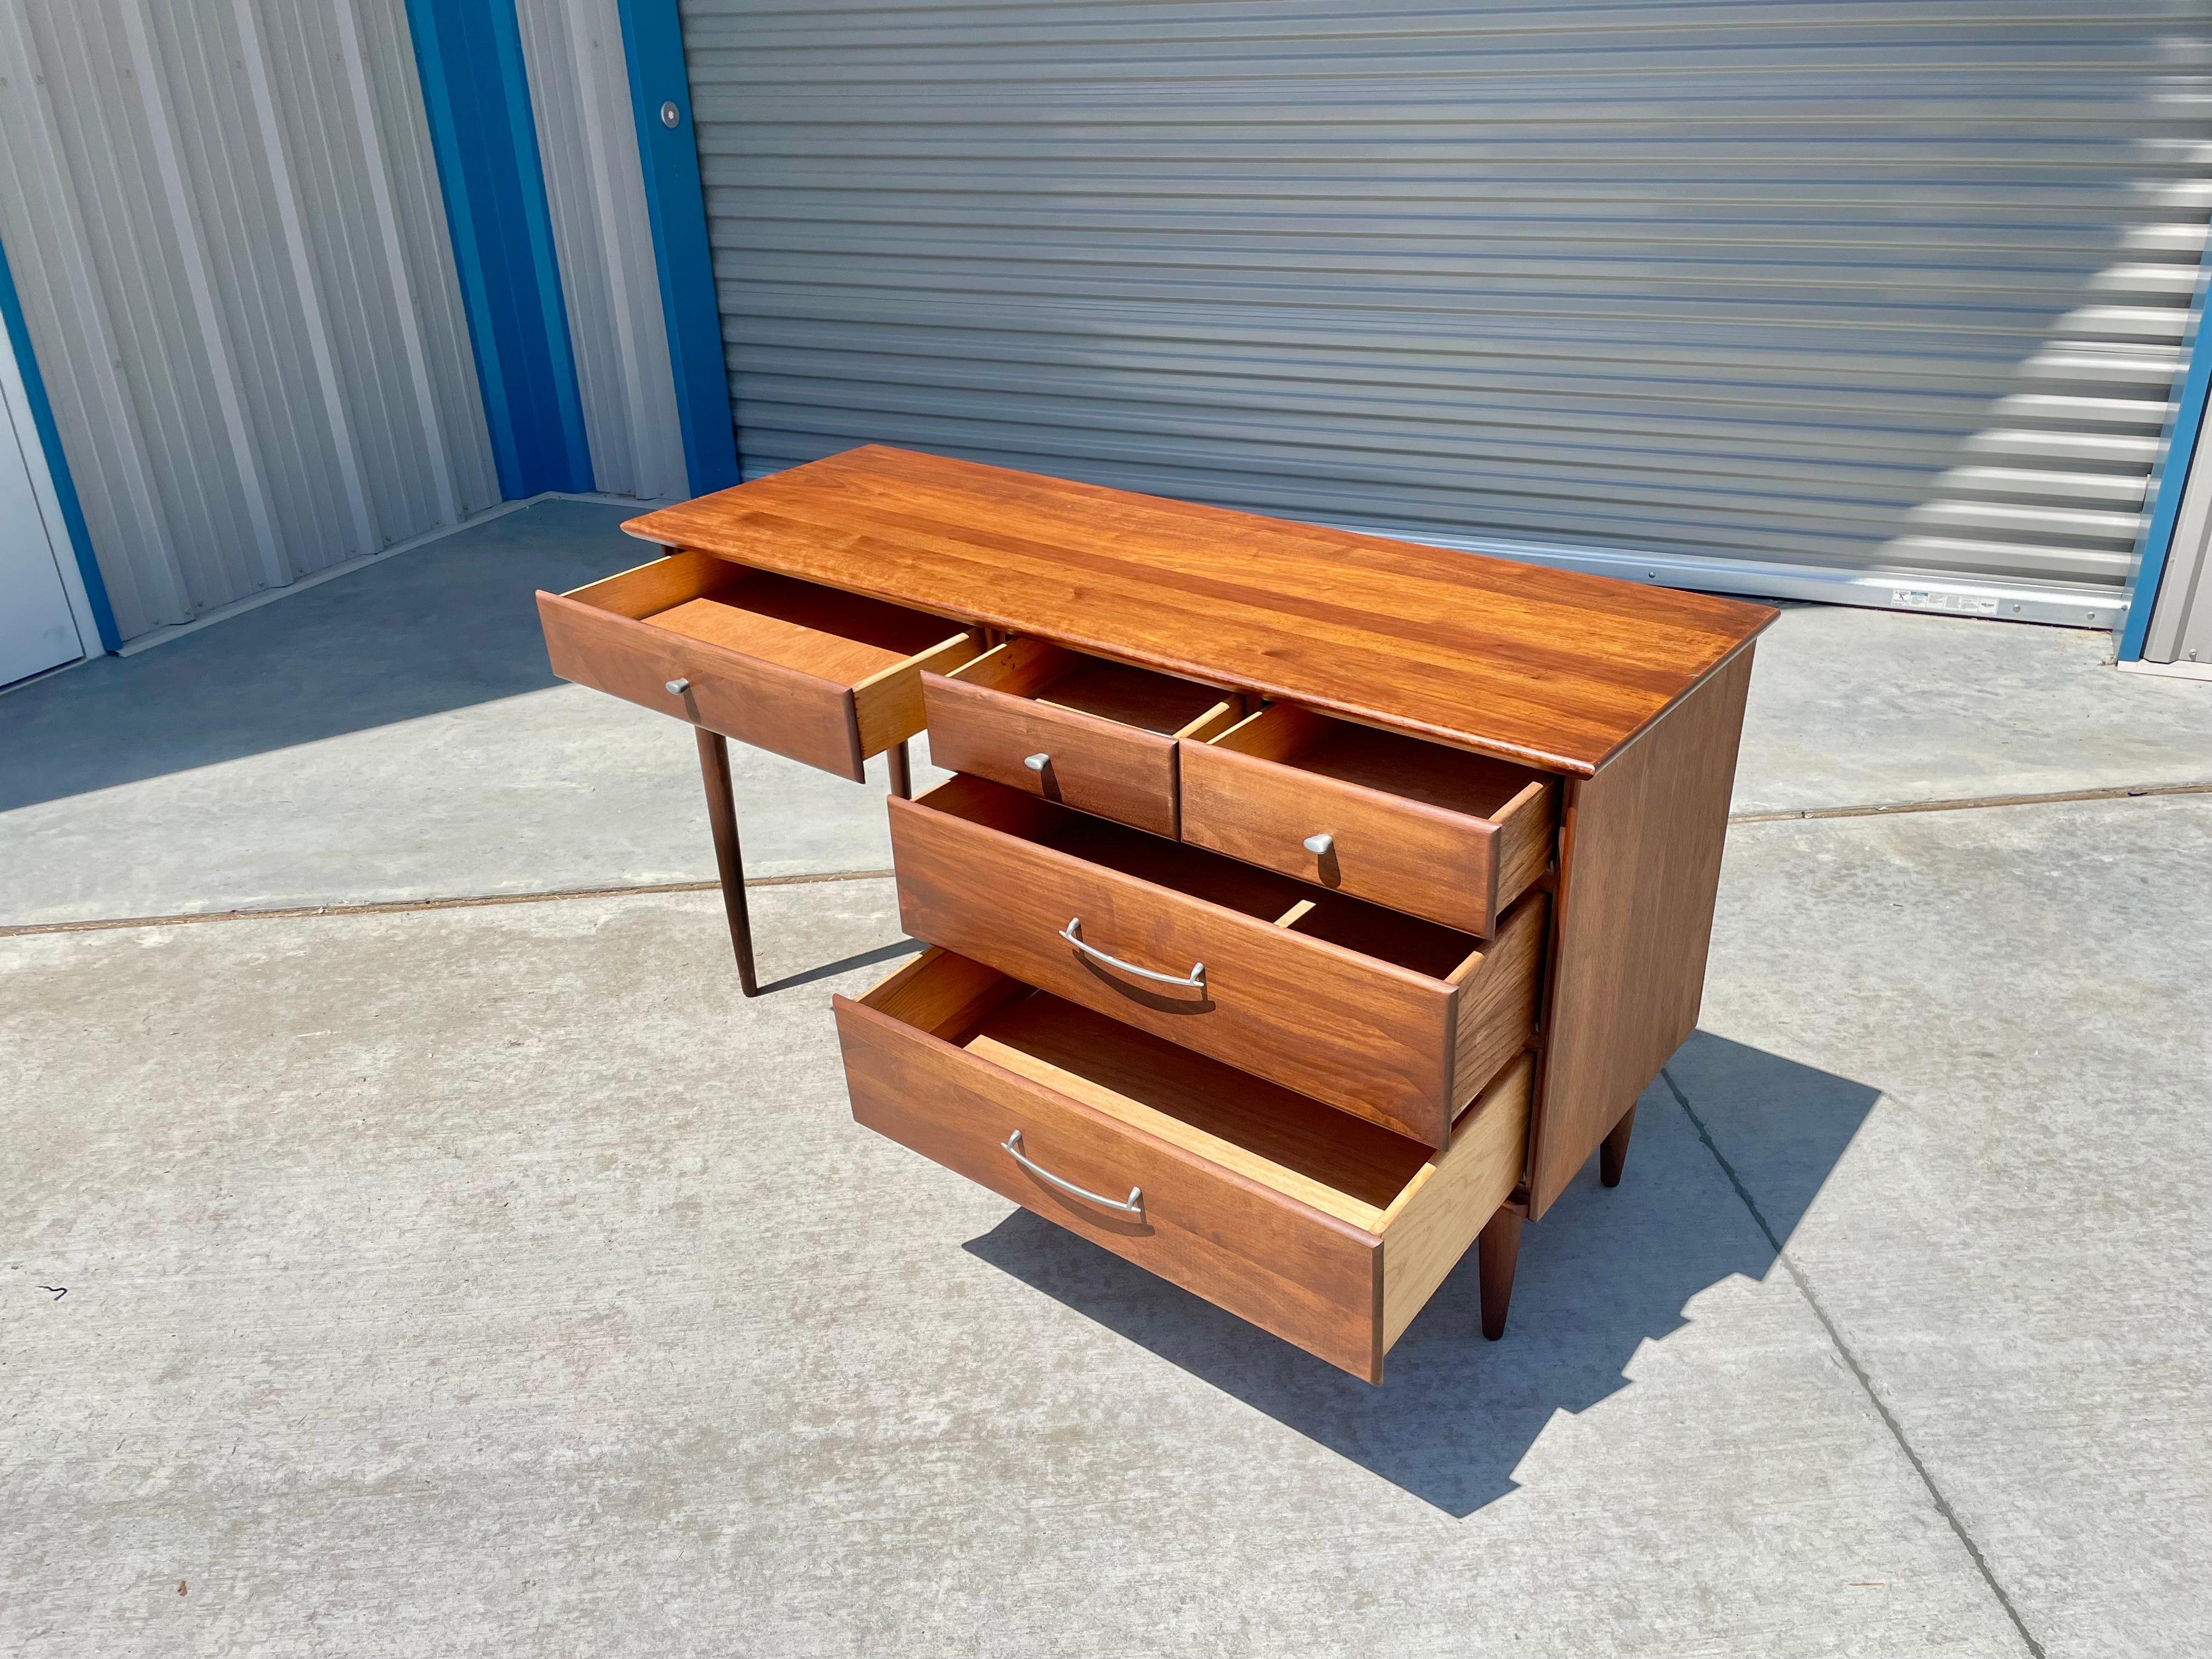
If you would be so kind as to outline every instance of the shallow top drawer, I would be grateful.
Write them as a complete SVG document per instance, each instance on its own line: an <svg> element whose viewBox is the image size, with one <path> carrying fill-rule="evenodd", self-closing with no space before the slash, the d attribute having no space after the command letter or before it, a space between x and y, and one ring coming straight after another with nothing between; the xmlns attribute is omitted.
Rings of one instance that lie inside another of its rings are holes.
<svg viewBox="0 0 2212 1659"><path fill-rule="evenodd" d="M683 551L562 595L537 595L550 657L556 674L857 781L865 760L923 729L921 672L966 662L981 650L980 637L969 629L926 613L765 572L695 551Z"/></svg>
<svg viewBox="0 0 2212 1659"><path fill-rule="evenodd" d="M1287 704L1272 704L1206 743L1185 744L1180 752L1182 838L1252 863L1483 936L1493 934L1499 915L1545 871L1551 858L1558 785L1549 775L1494 759L1322 716Z"/></svg>
<svg viewBox="0 0 2212 1659"><path fill-rule="evenodd" d="M1176 834L1176 740L1209 737L1227 729L1243 715L1242 698L1189 681L1075 652L1025 637L1009 641L948 672L924 675L924 697L933 763L948 769L976 775L1069 806L1168 836Z"/></svg>

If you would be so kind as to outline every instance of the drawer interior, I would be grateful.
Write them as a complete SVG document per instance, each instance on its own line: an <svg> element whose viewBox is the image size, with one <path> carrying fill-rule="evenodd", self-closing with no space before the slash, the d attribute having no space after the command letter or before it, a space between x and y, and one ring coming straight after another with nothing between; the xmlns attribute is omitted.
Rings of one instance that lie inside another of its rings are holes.
<svg viewBox="0 0 2212 1659"><path fill-rule="evenodd" d="M1487 946L1474 935L1339 893L1329 892L1237 860L1076 811L964 774L929 792L917 803L1218 906L1308 935L1440 981L1457 981L1478 964Z"/></svg>
<svg viewBox="0 0 2212 1659"><path fill-rule="evenodd" d="M1325 716L1287 704L1272 703L1211 739L1214 746L1352 785L1483 819L1501 820L1523 810L1540 810L1549 787L1547 775L1503 761Z"/></svg>
<svg viewBox="0 0 2212 1659"><path fill-rule="evenodd" d="M1197 683L1073 651L1039 640L1017 637L994 648L950 674L957 681L1170 737L1204 738L1227 729L1243 717L1243 698Z"/></svg>
<svg viewBox="0 0 2212 1659"><path fill-rule="evenodd" d="M845 685L854 686L967 633L962 626L927 613L692 552L682 552L574 592L574 599L684 637Z"/></svg>
<svg viewBox="0 0 2212 1659"><path fill-rule="evenodd" d="M933 950L866 995L864 1004L1079 1103L1366 1231L1381 1234L1417 1181L1439 1158L1432 1149L1372 1123L1046 994L953 953Z"/></svg>

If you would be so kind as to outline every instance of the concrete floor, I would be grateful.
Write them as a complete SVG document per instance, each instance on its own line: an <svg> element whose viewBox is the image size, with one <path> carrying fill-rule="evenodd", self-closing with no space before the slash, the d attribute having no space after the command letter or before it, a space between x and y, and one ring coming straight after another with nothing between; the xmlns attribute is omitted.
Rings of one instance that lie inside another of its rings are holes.
<svg viewBox="0 0 2212 1659"><path fill-rule="evenodd" d="M2211 1043L2212 794L2024 802L2017 798L2212 783L2212 687L2115 674L2099 635L1929 617L1793 608L1762 644L1702 1026L1644 1099L1625 1185L1583 1182L1528 1238L1508 1340L1476 1336L1472 1271L1455 1274L1369 1389L855 1127L848 1116L825 1001L901 958L879 793L752 757L740 808L757 874L850 878L757 890L768 998L738 999L714 895L669 890L710 872L688 738L660 719L547 679L527 595L637 562L608 507L545 504L129 659L103 661L0 699L0 1444L9 1547L0 1553L0 1650L13 1654L1462 1655L2178 1655L2212 1649L2212 1170L2201 1103ZM140 921L252 908L480 899L593 888L598 896L185 922ZM1891 816L1849 809L1991 799L2006 804Z"/></svg>

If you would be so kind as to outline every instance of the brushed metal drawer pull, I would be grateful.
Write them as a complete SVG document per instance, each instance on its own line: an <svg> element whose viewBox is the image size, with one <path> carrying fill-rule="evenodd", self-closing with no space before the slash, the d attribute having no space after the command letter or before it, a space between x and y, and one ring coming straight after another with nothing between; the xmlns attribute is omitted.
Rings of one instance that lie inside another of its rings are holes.
<svg viewBox="0 0 2212 1659"><path fill-rule="evenodd" d="M1021 1129L1012 1131L1001 1146L1025 1170L1049 1184L1069 1194L1111 1210L1142 1217L1143 1209L1141 1188L1133 1186L1126 1201L1118 1200L1082 1188L1042 1168L1023 1154Z"/></svg>
<svg viewBox="0 0 2212 1659"><path fill-rule="evenodd" d="M1325 856L1333 850L1333 837L1329 834L1322 833L1306 837L1302 843L1307 851L1318 856Z"/></svg>
<svg viewBox="0 0 2212 1659"><path fill-rule="evenodd" d="M1042 773L1050 763L1050 757L1048 753L1040 752L1025 757L1023 763L1026 769L1037 773Z"/></svg>
<svg viewBox="0 0 2212 1659"><path fill-rule="evenodd" d="M1203 990L1205 987L1205 969L1203 963L1194 963L1187 975L1178 976L1146 969L1124 961L1089 945L1079 938L1080 920L1073 917L1059 935L1079 951L1121 971L1161 983Z"/></svg>
<svg viewBox="0 0 2212 1659"><path fill-rule="evenodd" d="M680 696L690 690L690 683L688 678L679 678L665 682L664 689L669 695Z"/></svg>

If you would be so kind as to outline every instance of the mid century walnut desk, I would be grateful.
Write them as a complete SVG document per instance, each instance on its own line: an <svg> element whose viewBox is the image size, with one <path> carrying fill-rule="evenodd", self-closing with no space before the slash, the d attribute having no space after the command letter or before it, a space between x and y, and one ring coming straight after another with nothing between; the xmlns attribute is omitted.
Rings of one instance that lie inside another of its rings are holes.
<svg viewBox="0 0 2212 1659"><path fill-rule="evenodd" d="M858 1000L834 999L856 1120L1363 1378L1380 1381L1384 1352L1477 1239L1485 1334L1502 1334L1523 1218L1540 1218L1595 1150L1607 1186L1619 1181L1638 1096L1696 1022L1753 640L1776 614L1767 608L1213 509L872 447L641 517L625 527L668 556L539 605L554 670L697 726L741 973L754 990L724 739L733 737L848 776L927 726L935 759L958 775L915 800L896 764L890 826L902 924L932 948Z"/></svg>

